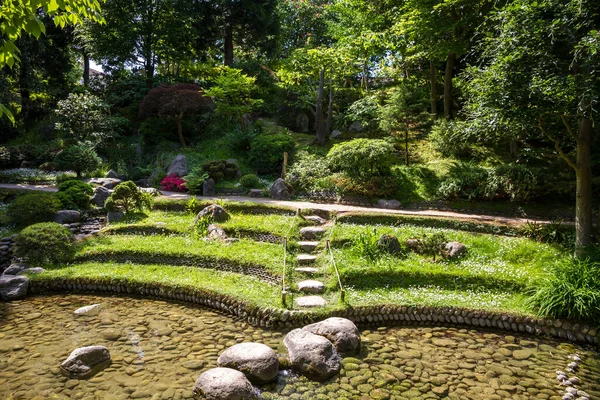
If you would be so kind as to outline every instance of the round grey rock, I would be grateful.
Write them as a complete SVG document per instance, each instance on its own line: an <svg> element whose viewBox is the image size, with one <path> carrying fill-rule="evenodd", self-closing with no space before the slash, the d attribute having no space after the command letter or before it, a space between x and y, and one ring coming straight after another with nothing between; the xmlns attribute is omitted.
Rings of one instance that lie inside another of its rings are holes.
<svg viewBox="0 0 600 400"><path fill-rule="evenodd" d="M338 352L343 354L359 352L361 343L360 332L354 323L348 319L336 317L332 317L316 323L308 325L301 329L311 332L316 335L322 336L328 339L335 347Z"/></svg>
<svg viewBox="0 0 600 400"><path fill-rule="evenodd" d="M69 356L61 365L61 370L73 378L86 378L90 377L108 366L111 360L109 350L104 346L88 346L86 347L78 348L71 352Z"/></svg>
<svg viewBox="0 0 600 400"><path fill-rule="evenodd" d="M15 263L13 264L12 264L4 271L2 275L4 276L9 275L16 275L20 272L30 267L27 264L23 263Z"/></svg>
<svg viewBox="0 0 600 400"><path fill-rule="evenodd" d="M186 157L183 155L177 155L170 165L167 172L167 176L177 176L182 177L188 174L188 163Z"/></svg>
<svg viewBox="0 0 600 400"><path fill-rule="evenodd" d="M279 360L275 351L268 346L260 343L241 343L230 347L223 352L218 359L218 366L235 369L245 374L248 379L253 383L258 384L266 383L277 378L279 367Z"/></svg>
<svg viewBox="0 0 600 400"><path fill-rule="evenodd" d="M201 400L253 400L258 398L251 383L242 372L233 369L220 367L208 370L201 374L195 383L193 390L194 399Z"/></svg>
<svg viewBox="0 0 600 400"><path fill-rule="evenodd" d="M338 373L341 367L341 359L334 346L329 340L322 336L316 335L306 330L297 328L288 333L284 339L284 344L288 351L292 368L312 379L319 381L325 380L333 376Z"/></svg>
<svg viewBox="0 0 600 400"><path fill-rule="evenodd" d="M74 311L74 315L77 316L94 316L99 314L101 310L101 304L94 304L92 305L86 306L79 308Z"/></svg>
<svg viewBox="0 0 600 400"><path fill-rule="evenodd" d="M29 280L26 276L4 275L0 277L0 297L2 300L9 301L22 298L26 296L28 291L29 284Z"/></svg>
<svg viewBox="0 0 600 400"><path fill-rule="evenodd" d="M453 241L454 242L450 242L446 243L445 248L445 253L447 258L453 258L458 257L466 253L467 251L467 247L463 244L459 242Z"/></svg>
<svg viewBox="0 0 600 400"><path fill-rule="evenodd" d="M230 216L224 208L215 204L213 204L206 207L197 214L194 224L195 225L200 218L207 216L211 218L215 222L224 222L230 219Z"/></svg>
<svg viewBox="0 0 600 400"><path fill-rule="evenodd" d="M270 189L270 194L273 199L284 200L288 200L291 196L293 194L293 190L291 186L286 183L283 178L278 178L272 185Z"/></svg>
<svg viewBox="0 0 600 400"><path fill-rule="evenodd" d="M67 224L79 222L81 218L80 213L79 211L71 210L59 210L61 211L57 211L54 218L54 222L56 222L62 224Z"/></svg>

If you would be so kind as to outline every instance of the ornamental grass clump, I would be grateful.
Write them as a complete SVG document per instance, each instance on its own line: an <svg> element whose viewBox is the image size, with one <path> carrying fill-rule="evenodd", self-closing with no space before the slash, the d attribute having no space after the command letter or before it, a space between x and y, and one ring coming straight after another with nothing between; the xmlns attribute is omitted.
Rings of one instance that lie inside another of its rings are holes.
<svg viewBox="0 0 600 400"><path fill-rule="evenodd" d="M69 229L55 222L46 222L32 225L22 230L15 240L16 244L15 256L24 258L31 263L49 263L66 262L71 261L75 253L74 242L74 235Z"/></svg>
<svg viewBox="0 0 600 400"><path fill-rule="evenodd" d="M578 259L572 258L556 264L552 266L552 274L531 291L531 296L526 300L527 305L539 315L560 318L568 318L580 320L596 321L600 320L600 262L589 259Z"/></svg>

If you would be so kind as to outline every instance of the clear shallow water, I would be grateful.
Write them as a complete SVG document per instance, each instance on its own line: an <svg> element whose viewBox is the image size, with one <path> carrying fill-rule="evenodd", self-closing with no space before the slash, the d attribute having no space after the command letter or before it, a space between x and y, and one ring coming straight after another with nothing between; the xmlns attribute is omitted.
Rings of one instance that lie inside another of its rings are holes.
<svg viewBox="0 0 600 400"><path fill-rule="evenodd" d="M260 329L209 310L184 304L132 298L66 295L34 298L11 303L0 303L0 399L189 399L195 379L206 369L215 367L218 356L227 346L246 341L257 341L267 344L283 355L283 332ZM327 382L316 383L286 372L281 373L279 382L259 388L264 399L409 399L560 399L565 390L555 380L555 370L566 370L569 354L578 353L583 357L582 369L577 374L582 380L580 387L594 398L600 398L600 356L596 353L572 344L545 339L453 328L382 328L363 331L363 352L356 357L344 359L344 368L339 375ZM88 380L71 380L60 373L59 366L74 348L98 344L108 346L113 360L111 366ZM103 311L96 317L73 317L73 310L94 303L103 303Z"/></svg>

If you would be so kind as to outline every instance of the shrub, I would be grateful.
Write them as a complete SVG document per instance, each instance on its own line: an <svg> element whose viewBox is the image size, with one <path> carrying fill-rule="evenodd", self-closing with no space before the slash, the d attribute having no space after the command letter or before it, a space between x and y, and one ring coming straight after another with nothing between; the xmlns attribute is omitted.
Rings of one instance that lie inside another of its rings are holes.
<svg viewBox="0 0 600 400"><path fill-rule="evenodd" d="M85 145L77 145L66 148L55 157L55 162L59 170L71 170L76 172L78 178L81 176L82 172L89 172L101 167L101 160L92 147Z"/></svg>
<svg viewBox="0 0 600 400"><path fill-rule="evenodd" d="M385 176L377 176L369 178L363 177L358 178L346 176L345 174L334 174L331 179L337 193L342 196L358 196L371 199L382 198L392 198L395 196L398 186L397 178ZM321 184L323 182L317 182Z"/></svg>
<svg viewBox="0 0 600 400"><path fill-rule="evenodd" d="M527 304L540 316L549 316L559 318L569 318L596 321L600 320L600 263L589 259L571 259L552 266L552 275L532 290L531 295L527 300Z"/></svg>
<svg viewBox="0 0 600 400"><path fill-rule="evenodd" d="M436 260L436 256L441 254L443 250L445 245L448 241L445 236L442 232L437 232L430 235L424 235L418 239L415 247L415 251L419 253L432 256L434 261Z"/></svg>
<svg viewBox="0 0 600 400"><path fill-rule="evenodd" d="M464 133L460 126L463 122L459 121L449 121L441 118L436 120L430 131L429 140L435 149L445 156L467 156L470 152L470 146L468 140L465 140Z"/></svg>
<svg viewBox="0 0 600 400"><path fill-rule="evenodd" d="M562 220L556 220L549 223L538 223L534 221L528 221L519 227L518 233L523 236L545 243L556 243L567 246L572 246L575 241L575 232L572 226L565 225Z"/></svg>
<svg viewBox="0 0 600 400"><path fill-rule="evenodd" d="M137 211L141 212L146 209L151 209L153 200L152 195L139 189L133 181L127 181L119 184L115 187L113 193L108 198L105 203L105 208L110 211L114 211L118 210L127 213L133 211Z"/></svg>
<svg viewBox="0 0 600 400"><path fill-rule="evenodd" d="M16 248L15 252L16 256L25 258L28 262L35 263L43 263L66 262L70 261L73 257L74 253L74 237L71 231L67 228L57 223L51 222L45 222L32 225L22 230L16 238Z"/></svg>
<svg viewBox="0 0 600 400"><path fill-rule="evenodd" d="M90 205L89 202L90 198L93 193L93 189L92 186L81 181L72 179L62 182L58 187L58 191L55 196L60 200L63 209L88 209Z"/></svg>
<svg viewBox="0 0 600 400"><path fill-rule="evenodd" d="M71 93L67 99L58 102L58 107L55 111L60 121L56 125L56 129L64 133L68 138L72 138L79 143L89 142L94 146L101 144L104 140L110 136L111 129L108 106L98 97L92 94L86 93L79 94Z"/></svg>
<svg viewBox="0 0 600 400"><path fill-rule="evenodd" d="M378 244L379 239L378 230L374 228L372 229L359 232L354 239L352 243L353 248L362 256L368 260L372 261L380 257L381 253L381 249Z"/></svg>
<svg viewBox="0 0 600 400"><path fill-rule="evenodd" d="M363 177L388 175L392 166L395 161L393 145L385 140L377 139L355 139L350 141L334 145L327 155L327 159L332 170L344 172L350 176L354 176Z"/></svg>
<svg viewBox="0 0 600 400"><path fill-rule="evenodd" d="M488 187L495 187L496 196L510 199L512 201L526 201L541 195L540 187L538 183L538 170L521 164L505 164L497 167L490 171L488 179Z"/></svg>
<svg viewBox="0 0 600 400"><path fill-rule="evenodd" d="M271 135L258 135L252 142L251 148L249 156L250 163L255 170L260 174L278 173L282 165L284 152L292 152L294 148L295 143L292 137L285 134L275 134Z"/></svg>
<svg viewBox="0 0 600 400"><path fill-rule="evenodd" d="M240 178L240 184L245 188L249 189L253 188L257 188L261 186L260 180L256 175L252 174L246 174Z"/></svg>
<svg viewBox="0 0 600 400"><path fill-rule="evenodd" d="M246 152L250 150L253 139L257 136L258 132L251 126L247 129L243 129L238 126L229 131L225 136L225 139L229 147L234 151L238 153L242 153Z"/></svg>
<svg viewBox="0 0 600 400"><path fill-rule="evenodd" d="M287 180L293 187L309 191L317 190L318 181L331 175L331 171L326 159L309 153L305 151L301 151L296 156L294 162L289 169L287 173Z"/></svg>
<svg viewBox="0 0 600 400"><path fill-rule="evenodd" d="M160 186L164 187L164 190L168 191L181 192L187 191L186 182L181 178L177 176L167 176L160 182Z"/></svg>
<svg viewBox="0 0 600 400"><path fill-rule="evenodd" d="M52 221L56 213L61 207L61 201L52 194L44 192L32 192L18 197L8 208L8 214L17 225L24 226L40 222Z"/></svg>
<svg viewBox="0 0 600 400"><path fill-rule="evenodd" d="M203 184L205 180L209 178L209 175L201 169L193 169L189 174L184 177L186 187L191 194L202 194L203 190Z"/></svg>
<svg viewBox="0 0 600 400"><path fill-rule="evenodd" d="M438 189L438 194L443 198L448 199L465 198L469 200L482 199L488 198L487 186L488 176L488 171L484 168L468 164L454 166L442 181Z"/></svg>
<svg viewBox="0 0 600 400"><path fill-rule="evenodd" d="M206 162L202 164L202 169L208 174L210 178L214 179L215 181L219 181L225 179L235 179L237 175L239 168L236 163L229 162L225 160L212 160Z"/></svg>

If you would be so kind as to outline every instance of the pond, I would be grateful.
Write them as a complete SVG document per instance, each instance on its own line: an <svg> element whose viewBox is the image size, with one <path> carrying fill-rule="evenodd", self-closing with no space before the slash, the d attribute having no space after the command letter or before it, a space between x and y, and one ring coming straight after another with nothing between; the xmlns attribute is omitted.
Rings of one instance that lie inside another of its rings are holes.
<svg viewBox="0 0 600 400"><path fill-rule="evenodd" d="M194 382L203 371L217 366L217 358L222 351L233 344L250 341L263 342L284 356L283 338L286 332L257 328L239 320L188 304L136 298L66 295L45 297L40 296L10 303L0 303L0 399L191 399ZM569 355L577 353L583 360L578 375L582 381L578 388L589 394L591 399L600 398L600 355L590 349L549 339L447 327L381 327L377 329L362 330L363 350L359 356L344 359L344 367L339 375L326 382L311 382L288 371L282 371L276 383L259 388L261 398L268 399L433 399L448 397L458 399L561 399L565 391L556 379L556 370L566 370ZM59 365L75 348L90 345L106 345L113 359L111 366L88 380L69 379L61 374ZM99 302L104 307L98 316L74 317L74 309Z"/></svg>

